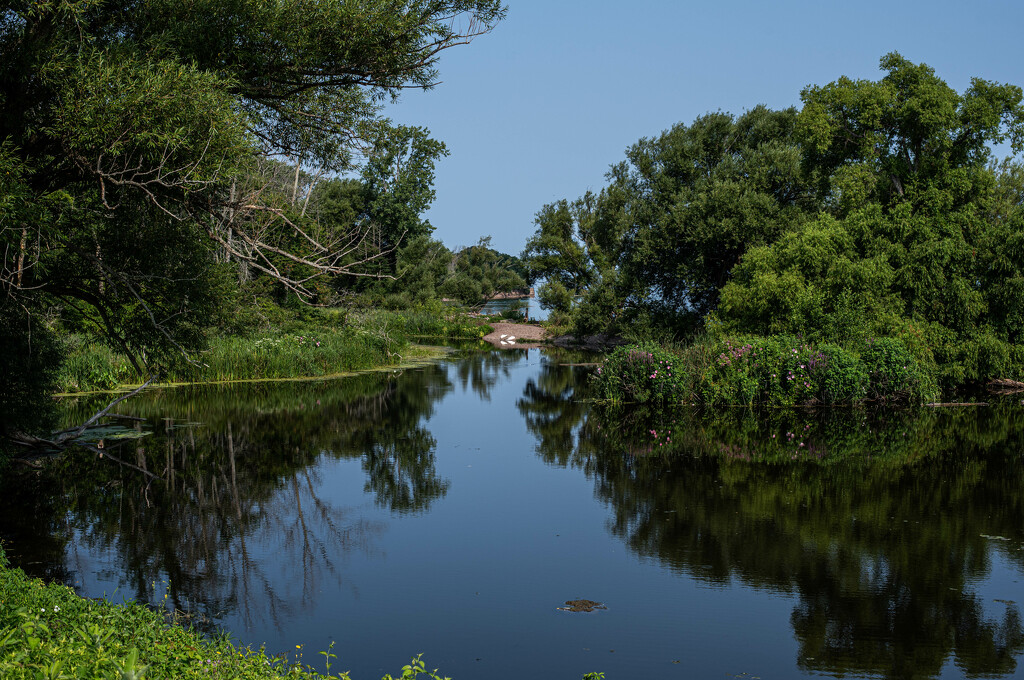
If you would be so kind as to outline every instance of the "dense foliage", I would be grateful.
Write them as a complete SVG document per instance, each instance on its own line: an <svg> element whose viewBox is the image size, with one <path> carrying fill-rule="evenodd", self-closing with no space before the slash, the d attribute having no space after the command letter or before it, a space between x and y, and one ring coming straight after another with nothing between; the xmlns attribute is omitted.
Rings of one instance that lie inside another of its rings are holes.
<svg viewBox="0 0 1024 680"><path fill-rule="evenodd" d="M365 279L347 290L359 293L363 304L397 309L428 305L443 300L470 306L478 305L497 293L514 293L523 291L526 287L525 270L519 258L499 252L490 247L490 237L484 237L475 245L451 250L438 240L422 235L409 240L397 253L394 278L369 280Z"/></svg>
<svg viewBox="0 0 1024 680"><path fill-rule="evenodd" d="M523 254L536 276L548 280L541 290L543 303L567 316L579 330L609 329L641 336L690 337L705 330L715 336L800 336L813 343L833 344L857 354L877 337L899 341L921 362L935 365L939 383L946 388L996 377L1018 378L1024 370L1024 209L1021 166L1015 159L996 163L994 148L1024 149L1024 109L1020 87L975 79L964 93L955 92L926 65L915 64L894 53L880 60L885 75L877 81L843 79L802 91L803 109L774 112L759 106L737 118L723 113L709 114L630 147L626 161L610 169L608 186L598 194L546 206L537 214L537 231Z"/></svg>
<svg viewBox="0 0 1024 680"><path fill-rule="evenodd" d="M216 333L250 332L239 321L270 304L337 303L361 277L397 277L401 250L411 238L427 238L433 227L421 217L433 198L434 163L448 151L423 128L396 125L382 115L382 106L408 88L432 88L441 52L490 31L506 12L499 0L412 0L400 3L354 0L313 4L301 0L179 3L162 0L48 0L8 3L0 13L0 336L10 351L0 386L0 432L40 426L23 412L52 382L67 336L78 336L87 345L102 343L126 361L134 375L150 375L180 367Z"/></svg>
<svg viewBox="0 0 1024 680"><path fill-rule="evenodd" d="M798 337L774 335L715 339L705 338L681 351L668 351L651 342L621 347L612 352L597 371L594 379L596 398L617 402L680 404L798 406L852 404L867 402L926 402L938 397L935 364L920 361L899 339L885 338L873 339L853 350L834 344L813 345Z"/></svg>

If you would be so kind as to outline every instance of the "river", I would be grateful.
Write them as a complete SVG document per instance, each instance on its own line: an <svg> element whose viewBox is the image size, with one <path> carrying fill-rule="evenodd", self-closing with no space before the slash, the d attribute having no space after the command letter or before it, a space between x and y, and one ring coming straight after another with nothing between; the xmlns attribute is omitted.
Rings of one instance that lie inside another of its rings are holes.
<svg viewBox="0 0 1024 680"><path fill-rule="evenodd" d="M428 666L456 679L579 678L587 671L604 671L608 678L788 678L804 676L920 678L1023 677L1024 529L1024 407L1017 398L977 408L892 411L651 412L597 406L585 399L590 357L535 350L464 350L433 366L323 381L250 384L155 390L124 403L137 439L106 438L106 450L159 476L161 482L83 451L47 473L0 488L0 535L13 562L32 574L66 582L86 596L138 600L184 612L200 629L229 631L237 640L316 665L333 641L336 665L358 680L377 679L422 652ZM69 423L95 407L93 399L60 404ZM594 611L564 611L568 600L599 601Z"/></svg>

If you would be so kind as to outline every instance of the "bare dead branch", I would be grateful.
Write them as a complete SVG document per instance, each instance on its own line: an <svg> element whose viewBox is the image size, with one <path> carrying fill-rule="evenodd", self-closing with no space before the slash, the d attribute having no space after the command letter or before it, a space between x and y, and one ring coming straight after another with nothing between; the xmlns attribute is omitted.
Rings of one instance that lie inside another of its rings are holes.
<svg viewBox="0 0 1024 680"><path fill-rule="evenodd" d="M74 428L57 433L54 442L58 447L62 447L65 443L78 437L91 425L105 415L117 404L137 394L146 388L156 379L155 375L149 378L146 382L133 390L113 400L103 409L96 413L83 424Z"/></svg>

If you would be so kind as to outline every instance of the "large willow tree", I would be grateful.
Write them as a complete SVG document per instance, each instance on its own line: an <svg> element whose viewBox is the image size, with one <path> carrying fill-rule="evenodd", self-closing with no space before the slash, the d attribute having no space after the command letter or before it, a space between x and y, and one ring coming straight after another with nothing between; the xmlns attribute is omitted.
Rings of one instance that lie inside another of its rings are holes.
<svg viewBox="0 0 1024 680"><path fill-rule="evenodd" d="M805 88L797 129L807 169L816 177L827 211L770 243L749 251L722 290L719 314L727 329L737 332L802 333L811 339L837 341L894 335L935 358L947 385L1018 374L1024 367L1020 319L1024 313L1024 215L1019 198L1019 170L1015 164L993 165L993 147L1006 142L1015 153L1024 148L1024 108L1021 88L977 79L961 94L942 81L931 68L891 53L880 61L886 75L878 81L840 79L827 85Z"/></svg>
<svg viewBox="0 0 1024 680"><path fill-rule="evenodd" d="M1 413L10 414L51 361L40 353L47 345L41 317L55 313L98 331L142 369L197 342L201 325L215 310L227 277L224 262L270 276L300 295L308 295L310 281L326 273L362 274L364 265L387 249L375 248L374 232L392 234L395 224L322 225L295 207L300 175L354 170L376 158L407 159L425 156L429 180L432 160L445 151L417 128L394 128L381 115L381 106L409 88L431 88L436 81L439 54L490 30L505 15L500 0L279 0L37 0L7 3L0 13L0 329L4 345ZM293 191L268 178L267 167L295 167ZM399 198L414 181L400 175L391 179ZM372 172L386 192L390 178ZM402 217L401 205L389 211Z"/></svg>

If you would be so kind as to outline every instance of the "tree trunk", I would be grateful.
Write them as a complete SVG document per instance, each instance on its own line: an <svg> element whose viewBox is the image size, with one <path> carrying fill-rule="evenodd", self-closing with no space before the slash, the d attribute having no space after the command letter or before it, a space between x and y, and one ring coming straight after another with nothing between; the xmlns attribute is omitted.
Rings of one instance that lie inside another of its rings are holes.
<svg viewBox="0 0 1024 680"><path fill-rule="evenodd" d="M16 288L20 289L22 285L22 281L26 246L27 246L27 227L23 227L20 242L19 253L17 262L16 277Z"/></svg>

